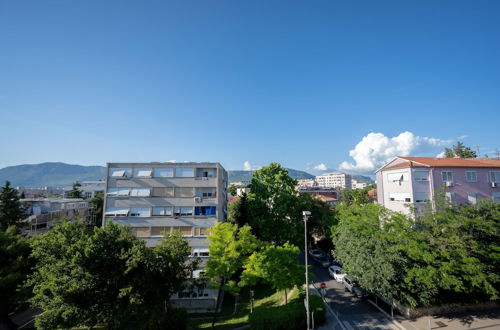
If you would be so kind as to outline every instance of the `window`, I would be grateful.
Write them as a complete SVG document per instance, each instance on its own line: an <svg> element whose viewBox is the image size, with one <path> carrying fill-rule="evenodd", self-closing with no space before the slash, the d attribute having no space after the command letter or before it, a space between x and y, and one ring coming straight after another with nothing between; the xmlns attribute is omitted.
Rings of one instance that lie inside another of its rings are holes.
<svg viewBox="0 0 500 330"><path fill-rule="evenodd" d="M468 202L473 205L476 205L477 203L477 201L478 193L474 192L471 192L467 194L468 196Z"/></svg>
<svg viewBox="0 0 500 330"><path fill-rule="evenodd" d="M450 171L443 171L442 174L442 181L452 181L452 172Z"/></svg>
<svg viewBox="0 0 500 330"><path fill-rule="evenodd" d="M411 198L409 193L390 193L389 195L389 199L392 201L403 202L411 202Z"/></svg>
<svg viewBox="0 0 500 330"><path fill-rule="evenodd" d="M171 216L172 214L172 208L170 207L153 207L152 215L155 216Z"/></svg>
<svg viewBox="0 0 500 330"><path fill-rule="evenodd" d="M455 193L453 192L446 192L445 195L449 202L453 204L455 203Z"/></svg>
<svg viewBox="0 0 500 330"><path fill-rule="evenodd" d="M500 202L500 192L494 192L492 195L492 200L496 202Z"/></svg>
<svg viewBox="0 0 500 330"><path fill-rule="evenodd" d="M194 177L194 168L176 168L175 171L175 176L178 177Z"/></svg>
<svg viewBox="0 0 500 330"><path fill-rule="evenodd" d="M175 190L175 197L194 197L194 188L190 187L176 187Z"/></svg>
<svg viewBox="0 0 500 330"><path fill-rule="evenodd" d="M150 237L150 228L148 227L132 227L132 234L137 237Z"/></svg>
<svg viewBox="0 0 500 330"><path fill-rule="evenodd" d="M130 194L130 196L135 197L149 197L150 195L150 189L148 188L132 188Z"/></svg>
<svg viewBox="0 0 500 330"><path fill-rule="evenodd" d="M152 190L152 196L155 197L174 197L174 188L172 187L153 187Z"/></svg>
<svg viewBox="0 0 500 330"><path fill-rule="evenodd" d="M197 188L197 194L195 194L199 197L208 198L215 198L216 196L216 188Z"/></svg>
<svg viewBox="0 0 500 330"><path fill-rule="evenodd" d="M134 169L134 177L151 177L152 171L150 168L138 168Z"/></svg>
<svg viewBox="0 0 500 330"><path fill-rule="evenodd" d="M124 217L128 216L129 210L128 208L108 208L105 213L105 216Z"/></svg>
<svg viewBox="0 0 500 330"><path fill-rule="evenodd" d="M208 257L209 255L209 249L207 248L193 248L192 251L192 255L195 257Z"/></svg>
<svg viewBox="0 0 500 330"><path fill-rule="evenodd" d="M174 215L177 216L193 216L193 207L174 207Z"/></svg>
<svg viewBox="0 0 500 330"><path fill-rule="evenodd" d="M85 192L85 199L91 199L92 197L92 192Z"/></svg>
<svg viewBox="0 0 500 330"><path fill-rule="evenodd" d="M414 180L417 181L428 181L429 176L429 172L427 171L416 171L412 174L414 175Z"/></svg>
<svg viewBox="0 0 500 330"><path fill-rule="evenodd" d="M216 206L196 206L195 209L195 215L198 216L216 216Z"/></svg>
<svg viewBox="0 0 500 330"><path fill-rule="evenodd" d="M156 227L151 227L151 236L163 236L166 234L170 234L171 232L171 227L158 226Z"/></svg>
<svg viewBox="0 0 500 330"><path fill-rule="evenodd" d="M427 193L415 193L414 197L415 203L423 203L429 201L429 194Z"/></svg>
<svg viewBox="0 0 500 330"><path fill-rule="evenodd" d="M174 175L174 173L173 168L155 168L154 171L154 177L163 178L169 177L173 177Z"/></svg>
<svg viewBox="0 0 500 330"><path fill-rule="evenodd" d="M490 180L491 182L500 183L500 171L491 171L490 174Z"/></svg>
<svg viewBox="0 0 500 330"><path fill-rule="evenodd" d="M110 168L109 173L110 177L118 178L121 177L130 177L131 173L131 169L129 168Z"/></svg>
<svg viewBox="0 0 500 330"><path fill-rule="evenodd" d="M206 169L202 168L200 169L201 168L197 169L196 174L197 177L204 177L209 178L216 177L216 169L214 168Z"/></svg>
<svg viewBox="0 0 500 330"><path fill-rule="evenodd" d="M151 210L150 208L146 208L142 207L144 208L131 208L130 212L130 216L133 217L147 217L151 216Z"/></svg>
<svg viewBox="0 0 500 330"><path fill-rule="evenodd" d="M203 236L207 236L208 234L208 229L210 228L194 228L194 236L198 236L196 237Z"/></svg>
<svg viewBox="0 0 500 330"><path fill-rule="evenodd" d="M475 171L466 171L466 181L469 182L477 182L477 172Z"/></svg>
<svg viewBox="0 0 500 330"><path fill-rule="evenodd" d="M130 188L109 188L107 192L107 196L113 197L122 196L129 196L130 190Z"/></svg>
<svg viewBox="0 0 500 330"><path fill-rule="evenodd" d="M182 236L193 236L192 227L188 226L181 226L179 227L173 227L173 231L177 231L181 233Z"/></svg>

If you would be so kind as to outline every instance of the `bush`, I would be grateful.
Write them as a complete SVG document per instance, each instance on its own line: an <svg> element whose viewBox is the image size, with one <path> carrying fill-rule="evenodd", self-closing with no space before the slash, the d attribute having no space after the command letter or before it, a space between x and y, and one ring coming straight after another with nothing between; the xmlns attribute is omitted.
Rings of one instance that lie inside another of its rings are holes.
<svg viewBox="0 0 500 330"><path fill-rule="evenodd" d="M286 305L256 309L253 313L249 315L249 321L251 329L258 330L295 330L304 329L307 324L304 305L302 299L298 299ZM314 313L315 326L319 326L325 322L325 308L322 299L318 296L313 295L309 297L310 311Z"/></svg>
<svg viewBox="0 0 500 330"><path fill-rule="evenodd" d="M167 313L165 319L163 323L163 329L169 329L182 330L187 328L187 319L188 315L186 309L184 308L179 307L177 308L170 308Z"/></svg>

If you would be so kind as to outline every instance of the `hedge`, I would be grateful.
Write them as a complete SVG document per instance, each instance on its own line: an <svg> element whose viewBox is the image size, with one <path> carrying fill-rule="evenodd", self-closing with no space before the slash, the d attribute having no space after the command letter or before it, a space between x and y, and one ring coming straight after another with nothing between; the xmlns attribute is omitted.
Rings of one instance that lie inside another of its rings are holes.
<svg viewBox="0 0 500 330"><path fill-rule="evenodd" d="M255 309L254 312L249 315L249 321L251 329L258 330L301 330L305 328L307 324L306 317L305 308L303 303L303 299L298 299L286 305L260 308ZM325 321L325 307L321 297L314 295L309 296L310 311L314 313L314 323L316 327L324 323Z"/></svg>

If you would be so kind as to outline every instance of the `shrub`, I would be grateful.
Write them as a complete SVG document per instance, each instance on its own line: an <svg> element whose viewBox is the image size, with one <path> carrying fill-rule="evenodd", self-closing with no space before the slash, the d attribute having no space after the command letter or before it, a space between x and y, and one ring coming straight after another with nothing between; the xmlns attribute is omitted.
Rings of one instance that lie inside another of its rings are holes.
<svg viewBox="0 0 500 330"><path fill-rule="evenodd" d="M163 329L169 329L182 330L187 328L187 319L188 315L186 310L187 309L179 307L175 307L177 308L170 308L167 313L165 319L163 323Z"/></svg>
<svg viewBox="0 0 500 330"><path fill-rule="evenodd" d="M306 318L304 305L302 299L298 299L287 305L271 307L261 308L256 309L249 317L249 321L251 329L258 330L295 330L304 329L306 326ZM314 312L315 326L322 325L325 321L325 308L322 299L318 296L313 295L309 297L310 311Z"/></svg>

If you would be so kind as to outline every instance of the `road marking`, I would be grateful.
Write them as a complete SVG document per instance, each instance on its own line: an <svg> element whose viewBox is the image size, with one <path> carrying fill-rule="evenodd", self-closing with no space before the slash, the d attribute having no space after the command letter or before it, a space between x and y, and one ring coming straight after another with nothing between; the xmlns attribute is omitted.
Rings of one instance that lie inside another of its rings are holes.
<svg viewBox="0 0 500 330"><path fill-rule="evenodd" d="M343 321L344 326L349 330L354 330L354 329L350 324L349 322L345 321Z"/></svg>
<svg viewBox="0 0 500 330"><path fill-rule="evenodd" d="M34 318L30 320L22 325L18 327L20 329L25 327L29 324L33 322L34 322Z"/></svg>

